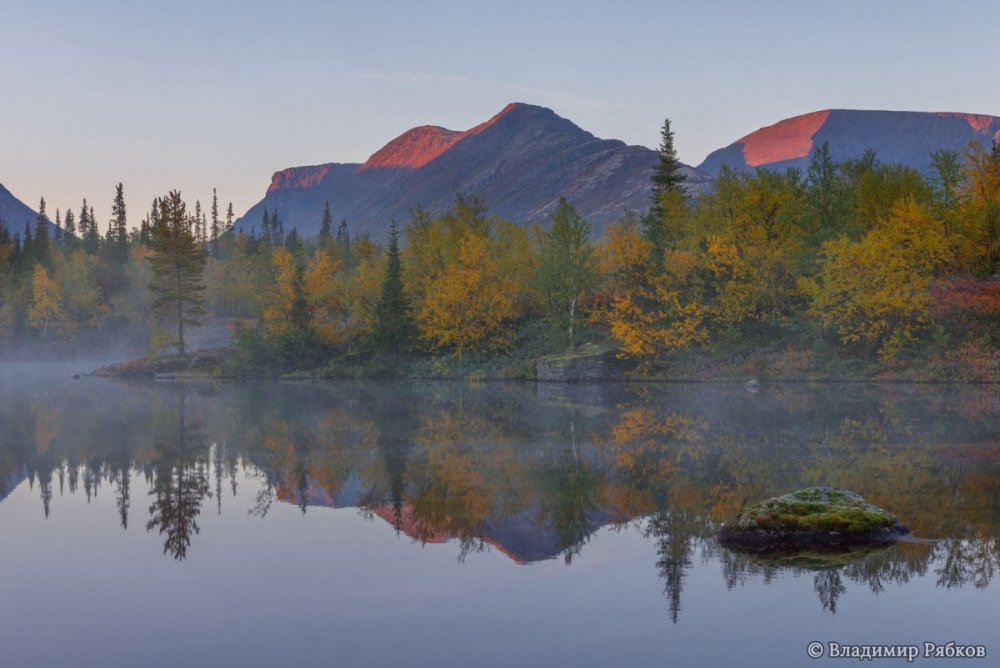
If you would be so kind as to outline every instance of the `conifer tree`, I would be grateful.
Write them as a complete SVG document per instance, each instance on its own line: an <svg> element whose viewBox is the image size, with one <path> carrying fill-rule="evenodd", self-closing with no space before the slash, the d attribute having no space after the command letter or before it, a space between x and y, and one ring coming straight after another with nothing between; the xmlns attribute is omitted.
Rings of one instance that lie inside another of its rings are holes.
<svg viewBox="0 0 1000 668"><path fill-rule="evenodd" d="M203 238L202 221L202 210L200 200L196 200L193 219L194 225L194 236L196 240L200 242Z"/></svg>
<svg viewBox="0 0 1000 668"><path fill-rule="evenodd" d="M15 233L12 241L11 254L11 265L17 270L21 269L24 263L23 248L20 233Z"/></svg>
<svg viewBox="0 0 1000 668"><path fill-rule="evenodd" d="M226 233L232 230L234 222L234 216L233 205L231 201L228 204L226 216Z"/></svg>
<svg viewBox="0 0 1000 668"><path fill-rule="evenodd" d="M336 245L342 260L348 267L353 265L351 253L351 239L346 218L340 222L336 235Z"/></svg>
<svg viewBox="0 0 1000 668"><path fill-rule="evenodd" d="M398 239L398 227L394 221L389 229L389 245L387 251L387 264L380 299L376 307L376 319L373 338L376 348L394 353L404 351L413 335L414 327L410 304L404 290L401 260Z"/></svg>
<svg viewBox="0 0 1000 668"><path fill-rule="evenodd" d="M283 223L279 217L277 208L275 208L271 217L271 224L272 242L276 245L284 245L285 241L285 235Z"/></svg>
<svg viewBox="0 0 1000 668"><path fill-rule="evenodd" d="M116 184L116 191L112 211L112 219L111 223L115 253L119 261L123 262L127 259L128 253L128 238L126 208L124 198L123 183Z"/></svg>
<svg viewBox="0 0 1000 668"><path fill-rule="evenodd" d="M72 209L68 209L65 216L64 226L65 236L65 247L70 248L75 247L78 240L77 237L77 229L74 214Z"/></svg>
<svg viewBox="0 0 1000 668"><path fill-rule="evenodd" d="M266 207L263 212L262 225L261 239L263 247L269 247L272 243L272 231L270 213Z"/></svg>
<svg viewBox="0 0 1000 668"><path fill-rule="evenodd" d="M218 240L221 234L218 204L217 192L215 188L213 188L213 193L211 209L211 240L214 246Z"/></svg>
<svg viewBox="0 0 1000 668"><path fill-rule="evenodd" d="M199 317L205 313L203 276L206 259L192 233L190 220L180 192L175 190L160 200L158 219L152 230L151 239L152 254L149 258L153 272L153 279L149 286L154 295L153 309L157 314L172 321L176 327L176 346L181 357L186 354L185 337L185 327L200 325Z"/></svg>
<svg viewBox="0 0 1000 668"><path fill-rule="evenodd" d="M34 239L30 228L30 224L26 222L24 228L24 233L22 245L22 261L25 266L29 268L35 264L36 260L34 244Z"/></svg>
<svg viewBox="0 0 1000 668"><path fill-rule="evenodd" d="M328 245L332 238L332 218L330 210L329 202L327 201L324 208L321 227L319 235L319 240L322 247Z"/></svg>
<svg viewBox="0 0 1000 668"><path fill-rule="evenodd" d="M678 160L674 144L674 136L669 119L665 119L661 131L661 140L658 150L658 164L651 178L654 198L668 191L681 189L686 179L686 175L682 172L682 163ZM654 207L659 203L655 200Z"/></svg>
<svg viewBox="0 0 1000 668"><path fill-rule="evenodd" d="M642 233L651 245L651 264L654 270L662 270L663 258L671 233L671 213L667 205L668 199L683 200L683 185L686 179L674 147L674 136L669 119L665 119L661 131L661 141L658 151L658 163L651 177L653 202L650 209L642 220Z"/></svg>
<svg viewBox="0 0 1000 668"><path fill-rule="evenodd" d="M63 231L60 210L57 208L55 223L55 227L54 240L58 243L62 242L63 235Z"/></svg>
<svg viewBox="0 0 1000 668"><path fill-rule="evenodd" d="M49 239L48 230L49 220L46 211L46 205L44 197L41 199L36 224L33 253L35 262L47 263L49 256Z"/></svg>
<svg viewBox="0 0 1000 668"><path fill-rule="evenodd" d="M82 244L85 251L92 254L96 253L98 249L100 236L93 214L93 208L88 206L85 198L81 207L79 219L80 236L82 237Z"/></svg>

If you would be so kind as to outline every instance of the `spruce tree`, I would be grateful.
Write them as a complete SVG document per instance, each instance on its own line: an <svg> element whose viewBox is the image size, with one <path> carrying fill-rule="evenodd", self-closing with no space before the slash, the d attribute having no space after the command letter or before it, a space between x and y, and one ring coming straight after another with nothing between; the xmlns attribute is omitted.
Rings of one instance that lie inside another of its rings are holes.
<svg viewBox="0 0 1000 668"><path fill-rule="evenodd" d="M669 119L665 119L661 131L661 141L658 151L658 162L651 177L653 202L651 208L643 218L642 223L643 236L651 243L651 266L657 271L662 269L664 253L669 243L669 239L673 232L671 228L671 213L667 206L668 200L683 202L683 185L686 179L674 147L674 136Z"/></svg>
<svg viewBox="0 0 1000 668"><path fill-rule="evenodd" d="M218 240L221 234L218 204L217 192L215 188L213 188L213 195L211 209L211 240L214 246Z"/></svg>
<svg viewBox="0 0 1000 668"><path fill-rule="evenodd" d="M60 210L57 208L55 223L55 227L54 240L58 243L62 242L63 231Z"/></svg>
<svg viewBox="0 0 1000 668"><path fill-rule="evenodd" d="M93 206L91 205L89 209L90 233L91 243L95 253L100 249L100 236Z"/></svg>
<svg viewBox="0 0 1000 668"><path fill-rule="evenodd" d="M100 237L95 219L93 220L92 207L88 207L86 199L84 199L81 208L79 219L79 231L83 248L87 253L94 254L98 251Z"/></svg>
<svg viewBox="0 0 1000 668"><path fill-rule="evenodd" d="M76 247L78 241L76 224L74 214L72 209L68 209L65 216L64 226L65 238L64 246L68 249Z"/></svg>
<svg viewBox="0 0 1000 668"><path fill-rule="evenodd" d="M336 235L336 246L342 260L346 266L353 266L351 251L351 239L346 218L340 222Z"/></svg>
<svg viewBox="0 0 1000 668"><path fill-rule="evenodd" d="M404 290L397 224L393 222L390 228L386 271L382 286L381 296L375 311L376 319L373 340L375 347L380 350L396 353L405 350L413 335L414 329L410 305Z"/></svg>
<svg viewBox="0 0 1000 668"><path fill-rule="evenodd" d="M128 256L128 238L126 209L123 191L123 183L116 184L116 191L112 211L112 220L111 224L113 235L115 254L119 261L124 262Z"/></svg>
<svg viewBox="0 0 1000 668"><path fill-rule="evenodd" d="M285 235L283 222L279 217L277 208L275 208L271 217L271 224L272 242L276 245L284 245L285 241Z"/></svg>
<svg viewBox="0 0 1000 668"><path fill-rule="evenodd" d="M50 223L46 211L46 205L44 197L42 197L40 203L38 214L36 221L35 233L33 255L36 262L47 263L49 256L49 240L48 227Z"/></svg>
<svg viewBox="0 0 1000 668"><path fill-rule="evenodd" d="M203 277L206 259L192 233L190 219L179 191L172 191L159 201L159 215L151 234L151 247L153 252L149 259L153 272L153 279L149 286L154 296L153 308L155 313L173 322L177 330L176 345L179 353L182 357L186 354L185 339L185 327L200 325L200 316L204 314Z"/></svg>
<svg viewBox="0 0 1000 668"><path fill-rule="evenodd" d="M651 178L654 198L668 191L681 189L686 179L686 175L682 171L682 163L678 160L674 144L674 136L669 119L665 119L661 131L661 141L658 151L658 164ZM658 203L654 201L654 207Z"/></svg>
<svg viewBox="0 0 1000 668"><path fill-rule="evenodd" d="M20 233L15 233L12 241L10 262L15 271L19 271L24 263L24 259L22 243Z"/></svg>
<svg viewBox="0 0 1000 668"><path fill-rule="evenodd" d="M202 210L200 200L196 200L193 219L194 225L194 236L197 241L201 241L203 236L202 229Z"/></svg>
<svg viewBox="0 0 1000 668"><path fill-rule="evenodd" d="M29 268L33 266L35 262L34 242L29 223L26 222L24 228L24 235L22 245L22 250L21 259L24 266Z"/></svg>
<svg viewBox="0 0 1000 668"><path fill-rule="evenodd" d="M319 235L319 239L321 246L325 246L329 244L332 239L332 216L330 210L329 202L327 201L324 208L322 219L321 227Z"/></svg>
<svg viewBox="0 0 1000 668"><path fill-rule="evenodd" d="M228 204L226 216L226 233L232 230L234 222L234 216L233 205L231 201Z"/></svg>
<svg viewBox="0 0 1000 668"><path fill-rule="evenodd" d="M270 213L266 207L263 213L262 224L261 241L263 246L267 247L271 246L272 242L271 222Z"/></svg>

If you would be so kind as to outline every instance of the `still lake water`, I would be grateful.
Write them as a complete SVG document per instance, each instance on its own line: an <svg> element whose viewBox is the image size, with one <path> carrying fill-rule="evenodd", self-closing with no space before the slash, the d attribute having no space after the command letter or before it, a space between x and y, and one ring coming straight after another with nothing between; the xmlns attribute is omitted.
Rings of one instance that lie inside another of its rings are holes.
<svg viewBox="0 0 1000 668"><path fill-rule="evenodd" d="M985 643L990 655L961 665L1000 665L1000 387L775 385L751 393L739 386L686 384L574 386L440 383L127 383L89 378L73 382L65 365L22 365L0 364L0 666L564 666L802 666L844 662L805 656L809 641L855 644ZM762 557L721 549L713 534L742 504L806 485L846 486L898 515L918 539L878 550Z"/></svg>

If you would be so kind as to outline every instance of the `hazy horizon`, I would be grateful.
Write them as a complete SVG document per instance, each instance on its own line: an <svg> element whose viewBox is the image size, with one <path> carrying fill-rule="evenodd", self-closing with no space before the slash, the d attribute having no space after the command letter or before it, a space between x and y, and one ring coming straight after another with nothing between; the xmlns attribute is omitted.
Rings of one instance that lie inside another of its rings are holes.
<svg viewBox="0 0 1000 668"><path fill-rule="evenodd" d="M830 107L1000 114L1000 93L967 64L988 63L996 54L988 21L975 21L977 5L962 3L944 7L928 2L845 3L820 9L775 0L756 4L715 3L711 7L640 2L611 6L589 2L570 11L524 3L470 8L462 3L353 5L300 2L285 3L235 2L149 4L43 2L6 7L0 53L10 65L0 75L9 102L0 112L7 135L0 161L0 182L33 209L45 195L51 216L88 198L103 230L109 216L115 182L125 183L130 225L137 224L153 198L175 187L207 208L216 187L222 211L230 200L238 217L263 196L274 170L330 162L361 162L391 139L413 126L428 124L463 130L482 122L513 101L545 106L598 136L655 148L662 118L671 117L681 160L695 166L709 153L758 128L790 116Z"/></svg>

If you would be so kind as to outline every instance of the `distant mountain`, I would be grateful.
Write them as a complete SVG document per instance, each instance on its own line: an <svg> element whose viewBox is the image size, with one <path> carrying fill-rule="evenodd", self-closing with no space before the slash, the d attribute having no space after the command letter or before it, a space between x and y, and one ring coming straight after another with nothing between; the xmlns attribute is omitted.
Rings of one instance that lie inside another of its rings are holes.
<svg viewBox="0 0 1000 668"><path fill-rule="evenodd" d="M25 223L29 224L33 234L36 225L37 213L7 190L4 186L0 183L0 222L4 223L11 234L23 232Z"/></svg>
<svg viewBox="0 0 1000 668"><path fill-rule="evenodd" d="M484 519L481 528L482 541L518 564L525 564L557 557L569 546L561 543L558 531L549 522L540 522L538 508L531 508L512 515L492 516ZM356 479L350 478L337 496L333 497L314 480L308 479L305 487L300 489L290 481L280 480L276 488L276 496L279 501L303 507L355 508L360 506L364 490ZM430 525L415 518L412 505L405 504L398 508L386 504L372 509L372 513L386 522L399 532L414 540L429 544L442 544L457 538L445 528ZM596 511L587 516L593 532L611 522L609 514L603 511Z"/></svg>
<svg viewBox="0 0 1000 668"><path fill-rule="evenodd" d="M944 112L939 113L923 112L876 111L834 109L814 112L790 118L760 129L709 155L697 168L715 177L724 163L734 168L763 167L780 170L793 166L803 168L807 165L811 150L827 141L833 160L840 161L858 158L869 148L875 150L880 161L902 163L926 173L930 163L929 153L938 149L961 150L971 141L976 140L988 147L994 141L1000 140L1000 118L994 116Z"/></svg>
<svg viewBox="0 0 1000 668"><path fill-rule="evenodd" d="M237 230L260 229L264 210L277 210L286 230L296 227L301 235L317 235L325 202L329 201L335 223L346 217L353 233L366 232L379 236L393 220L405 221L410 209L419 205L437 214L453 204L455 191L482 196L491 213L523 223L545 221L563 195L597 228L621 215L625 208L641 211L647 209L650 199L650 174L658 159L655 151L639 146L629 146L620 141L600 139L546 108L515 102L489 120L463 132L432 126L413 128L385 145L363 164L329 164L285 169L275 173L265 197L237 221ZM711 178L688 166L689 189L696 193L710 186Z"/></svg>

